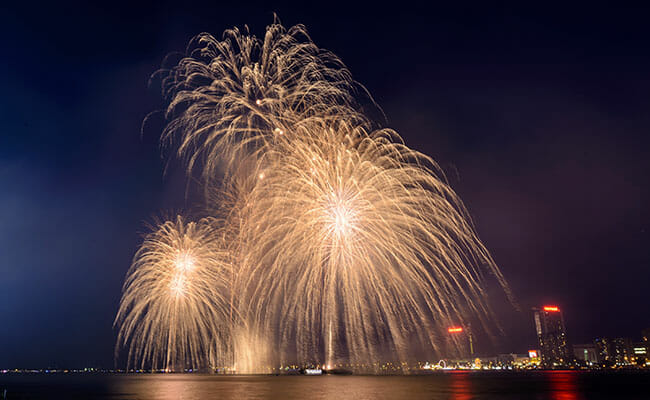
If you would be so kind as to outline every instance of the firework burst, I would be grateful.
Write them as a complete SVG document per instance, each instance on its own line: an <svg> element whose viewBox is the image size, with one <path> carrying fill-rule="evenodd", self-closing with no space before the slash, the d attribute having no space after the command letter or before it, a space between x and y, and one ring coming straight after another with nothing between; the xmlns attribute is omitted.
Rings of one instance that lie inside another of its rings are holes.
<svg viewBox="0 0 650 400"><path fill-rule="evenodd" d="M136 366L167 369L204 368L223 360L227 351L227 330L231 316L228 297L231 268L228 255L220 245L220 238L214 228L215 221L207 219L187 223L179 216L174 220L159 224L154 231L147 236L135 256L123 287L123 294L115 323L120 326L117 344L129 347L128 361Z"/></svg>
<svg viewBox="0 0 650 400"><path fill-rule="evenodd" d="M320 359L332 364L339 357L358 363L375 359L379 350L391 350L401 359L422 346L437 349L441 332L454 322L466 322L470 315L487 316L491 313L484 302L483 275L489 271L505 288L505 282L488 252L478 238L461 201L445 182L438 167L432 159L403 145L394 131L382 130L368 133L364 128L342 122L311 121L297 127L296 138L276 147L276 151L268 156L270 166L258 173L259 182L243 200L241 236L247 261L240 266L241 310L262 331L272 333L280 348L290 353L297 350L299 360Z"/></svg>
<svg viewBox="0 0 650 400"><path fill-rule="evenodd" d="M358 93L367 94L336 56L315 46L301 25L286 29L276 22L268 27L263 40L236 29L226 31L221 41L208 34L200 34L189 44L187 56L170 68L161 70L163 94L168 100L168 124L160 139L186 161L188 173L199 169L206 188L207 213L218 217L187 224L180 218L163 224L143 242L129 273L116 323L120 325L119 342L129 347L129 358L162 366L214 363L214 357L237 366L238 372L259 372L290 359L300 363L329 364L344 360L357 364L388 354L401 361L419 350L430 354L444 347L441 338L448 326L476 319L489 331L491 313L486 301L485 277L490 274L509 293L505 280L474 230L469 214L433 159L407 147L395 131L376 128L358 107Z"/></svg>
<svg viewBox="0 0 650 400"><path fill-rule="evenodd" d="M207 33L200 34L191 41L186 55L174 67L161 70L163 95L170 100L166 115L170 120L162 135L163 143L177 143L177 154L188 161L188 172L200 164L203 177L208 180L222 173L231 174L243 164L248 157L258 158L277 138L291 133L293 124L313 118L365 121L365 117L355 110L354 93L359 89L366 93L364 88L352 81L350 73L335 55L319 48L311 41L304 27L300 25L287 29L277 22L267 28L263 40L235 28L225 31L222 41Z"/></svg>

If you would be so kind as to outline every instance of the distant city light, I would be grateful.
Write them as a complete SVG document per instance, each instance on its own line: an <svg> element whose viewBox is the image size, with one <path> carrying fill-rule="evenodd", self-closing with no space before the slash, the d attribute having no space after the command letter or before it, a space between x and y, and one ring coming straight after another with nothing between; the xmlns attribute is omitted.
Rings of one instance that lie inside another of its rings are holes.
<svg viewBox="0 0 650 400"><path fill-rule="evenodd" d="M448 332L451 333L458 333L463 332L463 328L461 327L450 327L449 329L448 327Z"/></svg>
<svg viewBox="0 0 650 400"><path fill-rule="evenodd" d="M556 306L544 306L543 309L544 311L551 312L558 312L560 311L558 307Z"/></svg>

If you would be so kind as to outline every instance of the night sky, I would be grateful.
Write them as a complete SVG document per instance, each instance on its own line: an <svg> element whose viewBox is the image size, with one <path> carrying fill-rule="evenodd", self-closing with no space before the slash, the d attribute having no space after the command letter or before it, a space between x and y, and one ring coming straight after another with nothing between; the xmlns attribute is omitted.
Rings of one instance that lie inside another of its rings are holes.
<svg viewBox="0 0 650 400"><path fill-rule="evenodd" d="M510 283L523 312L497 300L494 307L506 334L493 345L481 345L490 352L523 352L536 347L531 306L554 303L563 309L570 341L581 344L597 336L624 336L638 339L641 329L650 327L650 226L648 177L650 173L650 39L649 10L598 5L572 8L544 6L539 8L422 8L401 2L358 7L327 2L304 2L300 5L215 1L199 5L188 2L95 6L54 2L47 6L28 1L0 12L0 368L112 366L116 332L112 327L121 292L121 284L146 226L155 217L193 208L196 199L186 199L182 169L163 158L157 140L164 121L155 116L140 135L143 117L164 106L157 86L148 87L148 79L168 52L183 51L190 38L203 30L219 36L224 29L247 24L260 36L276 11L285 26L305 23L315 43L340 55L356 79L367 87L388 117L384 125L398 130L409 146L435 157L468 207L480 235Z"/></svg>

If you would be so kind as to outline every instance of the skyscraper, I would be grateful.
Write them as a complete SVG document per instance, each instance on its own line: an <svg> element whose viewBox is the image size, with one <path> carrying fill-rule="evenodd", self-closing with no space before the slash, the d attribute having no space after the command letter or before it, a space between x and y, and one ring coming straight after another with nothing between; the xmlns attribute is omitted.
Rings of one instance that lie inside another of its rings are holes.
<svg viewBox="0 0 650 400"><path fill-rule="evenodd" d="M558 306L546 306L539 308L533 308L535 324L541 355L541 363L544 368L561 368L566 367L570 364L571 360L567 343L567 337L562 313Z"/></svg>
<svg viewBox="0 0 650 400"><path fill-rule="evenodd" d="M603 337L594 339L594 343L596 350L599 363L606 366L610 366L614 364L614 358L612 352L612 346L611 339Z"/></svg>
<svg viewBox="0 0 650 400"><path fill-rule="evenodd" d="M612 342L612 347L615 364L618 366L630 365L633 357L632 343L629 338L615 338Z"/></svg>

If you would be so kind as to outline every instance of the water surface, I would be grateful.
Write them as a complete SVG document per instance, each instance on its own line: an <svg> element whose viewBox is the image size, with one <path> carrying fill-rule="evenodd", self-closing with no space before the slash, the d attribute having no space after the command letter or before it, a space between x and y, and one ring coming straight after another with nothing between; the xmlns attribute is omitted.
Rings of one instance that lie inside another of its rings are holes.
<svg viewBox="0 0 650 400"><path fill-rule="evenodd" d="M92 374L0 374L0 399L3 390L7 389L7 400L20 399L104 399L168 400L173 399L193 400L204 399L283 399L337 400L392 399L465 400L476 399L494 400L498 399L575 400L650 399L650 373L633 372L450 372L419 376L227 376L191 374L134 374L130 375Z"/></svg>

